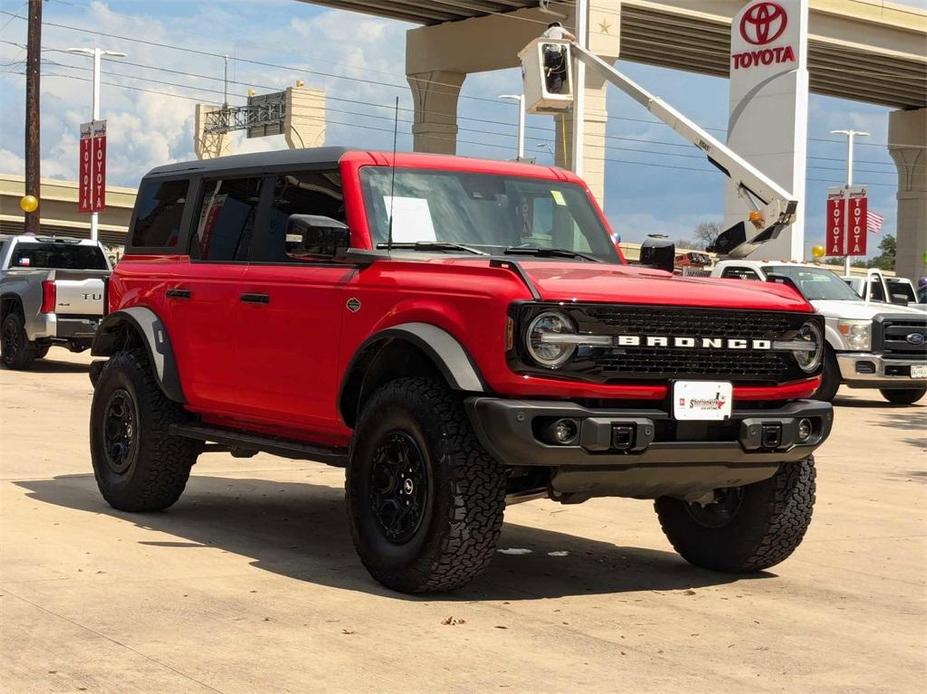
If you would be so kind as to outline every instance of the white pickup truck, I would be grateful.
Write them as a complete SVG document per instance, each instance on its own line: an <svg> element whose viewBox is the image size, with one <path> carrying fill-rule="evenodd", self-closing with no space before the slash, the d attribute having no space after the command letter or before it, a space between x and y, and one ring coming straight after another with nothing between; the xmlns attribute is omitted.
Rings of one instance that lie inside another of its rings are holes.
<svg viewBox="0 0 927 694"><path fill-rule="evenodd" d="M35 359L43 358L52 345L63 345L75 353L89 349L100 320L104 314L105 282L111 272L111 266L103 247L97 242L85 240L24 234L17 236L0 236L0 361L6 368L27 369Z"/></svg>
<svg viewBox="0 0 927 694"><path fill-rule="evenodd" d="M896 404L911 405L927 394L927 315L916 309L900 305L864 302L839 276L829 270L811 265L773 261L727 260L718 263L712 271L712 277L746 280L791 282L825 319L827 344L822 385L815 397L822 400L832 401L841 383L853 388L877 388L887 400Z"/></svg>

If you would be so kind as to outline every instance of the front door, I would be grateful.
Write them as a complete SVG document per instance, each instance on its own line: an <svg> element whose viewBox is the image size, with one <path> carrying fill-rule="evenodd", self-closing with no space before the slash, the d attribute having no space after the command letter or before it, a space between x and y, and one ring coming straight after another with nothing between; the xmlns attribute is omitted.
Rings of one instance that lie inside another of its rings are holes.
<svg viewBox="0 0 927 694"><path fill-rule="evenodd" d="M345 215L339 171L334 169L270 176L263 183L269 191L269 209L254 236L250 260L242 280L239 300L238 329L240 354L244 357L239 373L241 383L240 406L248 418L312 435L318 441L340 427L336 404L339 381L339 345L347 298L345 286L357 272L355 268L339 263L309 258L296 253L292 239L288 242L286 234L287 220L291 214L309 214L330 217L344 223Z"/></svg>

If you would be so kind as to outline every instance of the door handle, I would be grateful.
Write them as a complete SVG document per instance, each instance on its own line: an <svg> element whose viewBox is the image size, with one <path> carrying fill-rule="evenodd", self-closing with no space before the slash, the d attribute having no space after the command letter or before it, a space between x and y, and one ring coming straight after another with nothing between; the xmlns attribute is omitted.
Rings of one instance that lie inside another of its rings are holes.
<svg viewBox="0 0 927 694"><path fill-rule="evenodd" d="M240 295L240 301L248 303L267 304L271 301L269 295L260 293L244 293Z"/></svg>
<svg viewBox="0 0 927 694"><path fill-rule="evenodd" d="M183 299L188 299L192 297L192 293L191 290L185 289L174 288L166 290L166 295L168 298Z"/></svg>

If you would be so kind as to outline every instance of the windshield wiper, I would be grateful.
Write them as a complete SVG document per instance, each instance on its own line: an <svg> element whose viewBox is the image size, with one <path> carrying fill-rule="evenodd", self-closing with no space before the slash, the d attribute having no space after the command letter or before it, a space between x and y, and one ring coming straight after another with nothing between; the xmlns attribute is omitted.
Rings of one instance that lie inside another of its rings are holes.
<svg viewBox="0 0 927 694"><path fill-rule="evenodd" d="M534 255L540 257L548 257L579 258L588 261L603 263L603 260L594 256L564 248L554 248L527 246L506 247L503 254L510 255Z"/></svg>
<svg viewBox="0 0 927 694"><path fill-rule="evenodd" d="M489 255L485 252L459 243L438 241L434 242L426 241L418 241L416 242L393 242L392 244L382 243L377 244L377 249L384 249L391 248L403 250L430 251L447 251L460 250L477 255Z"/></svg>

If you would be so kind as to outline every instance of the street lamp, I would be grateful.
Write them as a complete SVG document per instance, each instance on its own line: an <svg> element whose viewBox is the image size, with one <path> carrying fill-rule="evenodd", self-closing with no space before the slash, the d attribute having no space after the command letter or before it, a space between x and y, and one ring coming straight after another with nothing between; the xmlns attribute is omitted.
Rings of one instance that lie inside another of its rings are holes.
<svg viewBox="0 0 927 694"><path fill-rule="evenodd" d="M518 104L519 110L518 126L517 151L517 159L520 161L525 158L525 120L524 95L503 94L498 96L499 99L515 100Z"/></svg>
<svg viewBox="0 0 927 694"><path fill-rule="evenodd" d="M92 48L67 48L68 53L90 56L93 60L92 83L92 121L98 121L100 117L101 62L104 57L126 57L126 53L115 51L111 51L96 47ZM98 241L98 213L94 211L91 215L91 240Z"/></svg>
<svg viewBox="0 0 927 694"><path fill-rule="evenodd" d="M848 189L853 183L854 140L856 136L865 137L871 136L868 132L851 130L832 130L830 134L843 135L847 136L847 178L846 185ZM850 276L851 263L849 254L845 258L845 276Z"/></svg>

